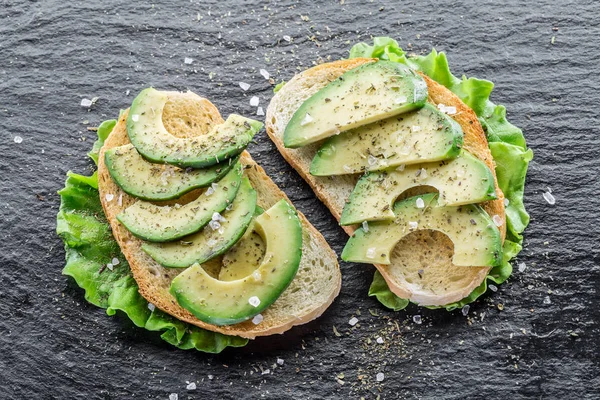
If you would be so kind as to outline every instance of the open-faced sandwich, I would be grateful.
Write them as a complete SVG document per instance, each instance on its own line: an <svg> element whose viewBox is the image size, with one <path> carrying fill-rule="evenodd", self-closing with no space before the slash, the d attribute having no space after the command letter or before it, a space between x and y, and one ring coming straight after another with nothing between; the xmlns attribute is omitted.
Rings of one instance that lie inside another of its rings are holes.
<svg viewBox="0 0 600 400"><path fill-rule="evenodd" d="M455 309L473 301L487 289L487 279L500 284L511 274L510 259L520 251L523 231L529 220L523 206L523 188L527 166L532 154L527 148L521 131L506 121L504 108L490 103L491 82L476 79L456 78L449 71L445 54L433 51L427 56L407 57L392 38L376 38L374 47L359 43L351 50L350 59L321 64L295 76L278 90L269 106L266 118L267 132L285 158L312 187L350 237L342 253L343 261L374 264L377 270L370 292L390 308L401 309L410 301L425 306Z"/></svg>
<svg viewBox="0 0 600 400"><path fill-rule="evenodd" d="M129 109L122 112L118 120L105 122L99 129L99 139L91 154L99 168L92 178L71 174L61 192L62 202L58 220L58 232L66 243L67 263L64 273L73 277L86 292L86 299L108 309L109 314L122 309L138 326L164 332L162 338L180 347L217 352L228 346L239 346L256 337L285 332L293 326L305 323L321 315L339 293L341 277L336 257L321 235L291 203L244 149L264 124L233 114L224 121L215 105L193 93L166 92L148 88L138 95Z"/></svg>

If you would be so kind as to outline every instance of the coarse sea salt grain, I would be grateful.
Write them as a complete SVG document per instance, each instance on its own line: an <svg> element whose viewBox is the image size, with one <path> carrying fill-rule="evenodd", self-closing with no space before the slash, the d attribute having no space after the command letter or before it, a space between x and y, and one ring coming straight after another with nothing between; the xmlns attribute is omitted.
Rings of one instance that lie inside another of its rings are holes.
<svg viewBox="0 0 600 400"><path fill-rule="evenodd" d="M406 96L400 96L396 98L395 101L396 104L402 104L406 103L408 99L407 98Z"/></svg>
<svg viewBox="0 0 600 400"><path fill-rule="evenodd" d="M423 209L425 206L424 200L420 197L416 199L416 207L420 209Z"/></svg>
<svg viewBox="0 0 600 400"><path fill-rule="evenodd" d="M384 379L385 378L384 373L380 372L378 374L377 372L376 378L377 382L382 382Z"/></svg>
<svg viewBox="0 0 600 400"><path fill-rule="evenodd" d="M284 365L284 359L278 358L277 359L277 364L281 366Z"/></svg>
<svg viewBox="0 0 600 400"><path fill-rule="evenodd" d="M138 122L139 120L139 115L137 114L132 114L131 116L131 120L135 122Z"/></svg>
<svg viewBox="0 0 600 400"><path fill-rule="evenodd" d="M118 258L114 257L111 261L112 264L116 266L116 265L120 264L120 260Z"/></svg>
<svg viewBox="0 0 600 400"><path fill-rule="evenodd" d="M411 128L412 132L417 132L421 130L421 126L412 126Z"/></svg>
<svg viewBox="0 0 600 400"><path fill-rule="evenodd" d="M260 282L262 280L262 276L260 272L257 270L255 270L252 274L252 276L255 282Z"/></svg>
<svg viewBox="0 0 600 400"><path fill-rule="evenodd" d="M301 121L300 124L302 126L304 126L314 121L314 119L309 113L305 113L305 115Z"/></svg>
<svg viewBox="0 0 600 400"><path fill-rule="evenodd" d="M421 315L414 315L412 319L413 319L413 322L417 324L421 324L422 323L422 319Z"/></svg>
<svg viewBox="0 0 600 400"><path fill-rule="evenodd" d="M210 228L214 231L215 230L219 230L217 229L221 228L221 224L218 221L214 220L211 220L209 223Z"/></svg>
<svg viewBox="0 0 600 400"><path fill-rule="evenodd" d="M109 193L108 192L105 196L106 201L110 202L111 201L114 199L114 194Z"/></svg>
<svg viewBox="0 0 600 400"><path fill-rule="evenodd" d="M290 42L292 41L292 38L288 35L284 35L283 38L285 41Z"/></svg>
<svg viewBox="0 0 600 400"><path fill-rule="evenodd" d="M347 172L352 172L352 168L349 165L345 164L343 166L344 171Z"/></svg>
<svg viewBox="0 0 600 400"><path fill-rule="evenodd" d="M109 263L107 264L106 265L106 266L108 269L112 271L114 266L112 265L114 264Z"/></svg>
<svg viewBox="0 0 600 400"><path fill-rule="evenodd" d="M372 259L375 257L375 250L377 250L373 247L369 248L368 248L366 252L366 257Z"/></svg>
<svg viewBox="0 0 600 400"><path fill-rule="evenodd" d="M492 218L493 221L496 226L498 227L502 226L503 222L501 217L498 215L494 215Z"/></svg>
<svg viewBox="0 0 600 400"><path fill-rule="evenodd" d="M259 97L255 96L253 96L250 100L250 105L255 107L258 106L258 105L260 101Z"/></svg>
<svg viewBox="0 0 600 400"><path fill-rule="evenodd" d="M352 317L349 321L349 325L354 326L358 323L358 319L356 317Z"/></svg>
<svg viewBox="0 0 600 400"><path fill-rule="evenodd" d="M209 186L205 193L205 196L209 196L213 194L215 191L215 189L211 186L210 188Z"/></svg>
<svg viewBox="0 0 600 400"><path fill-rule="evenodd" d="M18 144L22 143L23 139L23 138L19 136L15 136L13 140L14 140L14 142Z"/></svg>
<svg viewBox="0 0 600 400"><path fill-rule="evenodd" d="M548 204L553 205L556 203L555 197L549 192L544 192L542 196L546 201Z"/></svg>
<svg viewBox="0 0 600 400"><path fill-rule="evenodd" d="M373 166L377 164L378 163L378 159L372 155L369 155L367 161L369 165L369 166Z"/></svg>
<svg viewBox="0 0 600 400"><path fill-rule="evenodd" d="M378 344L382 344L384 343L384 339L381 337L377 337L376 341Z"/></svg>
<svg viewBox="0 0 600 400"><path fill-rule="evenodd" d="M83 107L88 107L92 106L93 102L92 100L85 98L83 100L82 98L80 105Z"/></svg>
<svg viewBox="0 0 600 400"><path fill-rule="evenodd" d="M264 69L260 69L259 72L264 78L265 79L267 80L271 77L270 76L269 72Z"/></svg>
<svg viewBox="0 0 600 400"><path fill-rule="evenodd" d="M551 304L551 300L549 296L546 296L543 301L543 304Z"/></svg>
<svg viewBox="0 0 600 400"><path fill-rule="evenodd" d="M262 375L266 375L271 373L270 369L266 369L262 371Z"/></svg>
<svg viewBox="0 0 600 400"><path fill-rule="evenodd" d="M362 223L362 227L365 232L369 232L369 228L368 223L367 221L363 221Z"/></svg>
<svg viewBox="0 0 600 400"><path fill-rule="evenodd" d="M185 59L184 57L184 63L187 64L192 64L194 60L191 58L186 57Z"/></svg>
<svg viewBox="0 0 600 400"><path fill-rule="evenodd" d="M414 221L409 221L409 223L408 224L410 229L417 229L418 226L418 222Z"/></svg>
<svg viewBox="0 0 600 400"><path fill-rule="evenodd" d="M522 262L518 264L518 271L522 273L523 271L524 273L527 267L525 263L526 262Z"/></svg>
<svg viewBox="0 0 600 400"><path fill-rule="evenodd" d="M244 91L247 91L249 89L251 85L247 83L243 82L239 82L239 84L240 88Z"/></svg>
<svg viewBox="0 0 600 400"><path fill-rule="evenodd" d="M396 171L402 172L402 170L403 172L405 168L405 164L403 164L399 165L396 169Z"/></svg>
<svg viewBox="0 0 600 400"><path fill-rule="evenodd" d="M455 106L447 106L441 103L437 105L437 106L440 111L449 115L453 115L456 114L457 111Z"/></svg>
<svg viewBox="0 0 600 400"><path fill-rule="evenodd" d="M150 311L154 311L155 309L155 305L151 303L148 303L147 307Z"/></svg>
<svg viewBox="0 0 600 400"><path fill-rule="evenodd" d="M186 389L189 390L196 390L197 388L196 384L194 383L196 382L190 382L188 383L187 384Z"/></svg>
<svg viewBox="0 0 600 400"><path fill-rule="evenodd" d="M497 292L498 288L497 286L490 284L488 286L491 291L493 292Z"/></svg>
<svg viewBox="0 0 600 400"><path fill-rule="evenodd" d="M259 116L263 116L265 115L264 111L262 107L258 107L257 110L256 115Z"/></svg>
<svg viewBox="0 0 600 400"><path fill-rule="evenodd" d="M222 222L226 222L227 220L219 213L218 212L214 212L212 216L212 220Z"/></svg>
<svg viewBox="0 0 600 400"><path fill-rule="evenodd" d="M169 396L169 400L178 400L178 394L176 393L171 393Z"/></svg>
<svg viewBox="0 0 600 400"><path fill-rule="evenodd" d="M264 317L260 314L258 314L252 318L252 323L256 325L260 324L263 321Z"/></svg>
<svg viewBox="0 0 600 400"><path fill-rule="evenodd" d="M508 198L504 198L503 202L505 207L508 207L510 203L510 202Z"/></svg>
<svg viewBox="0 0 600 400"><path fill-rule="evenodd" d="M248 303L254 307L258 307L259 306L261 302L260 300L257 296L253 296L248 299Z"/></svg>
<svg viewBox="0 0 600 400"><path fill-rule="evenodd" d="M463 315L463 316L467 316L469 312L470 306L468 305L464 305L461 310L461 311Z"/></svg>
<svg viewBox="0 0 600 400"><path fill-rule="evenodd" d="M118 198L117 203L119 207L123 205L122 204L123 195L124 194L120 193Z"/></svg>

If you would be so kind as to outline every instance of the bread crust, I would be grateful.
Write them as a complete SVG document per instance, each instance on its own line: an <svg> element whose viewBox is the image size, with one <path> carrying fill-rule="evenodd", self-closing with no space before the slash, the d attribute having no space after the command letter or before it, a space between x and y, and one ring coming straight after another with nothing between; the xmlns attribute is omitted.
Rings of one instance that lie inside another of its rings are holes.
<svg viewBox="0 0 600 400"><path fill-rule="evenodd" d="M235 325L219 326L205 323L180 306L169 292L170 281L185 269L171 269L162 267L141 250L142 241L134 236L116 219L116 215L137 200L123 192L111 178L104 161L105 150L129 143L126 128L127 110L120 117L117 124L100 150L98 168L98 186L101 202L106 216L111 226L113 234L130 266L132 274L138 285L140 294L156 307L180 320L211 331L252 339L259 336L265 336L285 332L294 326L306 323L318 317L328 308L339 293L341 285L341 275L336 256L320 233L308 221L302 213L298 212L303 228L303 256L297 277L276 302L262 313L264 319L258 326L249 320ZM266 209L281 199L285 199L291 203L286 195L277 187L260 166L256 164L248 152L244 151L240 157L245 169L244 173L250 180L258 195L258 204ZM325 293L321 293L299 305L287 304L293 301L298 301L291 292L298 287L302 288L300 280L311 262L320 262L325 264L332 277ZM195 112L204 115L207 123L198 129L198 134L207 134L213 124L223 123L223 119L215 106L206 99L201 99L195 106ZM196 197L201 191L197 190L183 196L183 200ZM172 92L173 99L185 94Z"/></svg>
<svg viewBox="0 0 600 400"><path fill-rule="evenodd" d="M328 208L335 218L339 221L343 210L343 205L347 198L341 199L332 197L332 181L325 178L312 176L309 171L310 161L318 148L318 144L309 148L293 149L285 148L283 144L283 131L291 115L295 110L286 110L286 105L293 104L298 105L328 83L336 79L345 72L361 65L378 61L370 58L355 58L322 64L309 69L295 76L281 88L271 101L266 114L266 127L267 133L285 159L301 176L310 185L317 196ZM420 72L427 84L429 92L428 101L434 105L441 104L456 107L457 113L450 116L462 127L464 134L464 148L485 163L493 173L498 199L480 204L491 215L499 215L503 224L499 227L503 242L506 232L504 204L504 195L498 186L494 162L483 130L473 110L466 105L452 92ZM463 286L444 293L438 293L434 290L415 290L414 285L410 285L392 273L388 265L375 265L386 281L391 291L398 296L412 301L421 305L440 306L460 300L468 295L483 282L491 268L485 267L465 267L465 282ZM358 177L336 185L336 190L343 186L345 194L349 194ZM352 235L357 226L341 226L348 235Z"/></svg>

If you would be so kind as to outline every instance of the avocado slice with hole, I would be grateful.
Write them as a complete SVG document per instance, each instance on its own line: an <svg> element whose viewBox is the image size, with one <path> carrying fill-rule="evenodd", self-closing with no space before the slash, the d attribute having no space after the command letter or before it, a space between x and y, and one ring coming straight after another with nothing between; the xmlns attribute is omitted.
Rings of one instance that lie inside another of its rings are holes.
<svg viewBox="0 0 600 400"><path fill-rule="evenodd" d="M209 276L199 264L195 264L181 273L172 281L170 291L180 305L202 321L216 325L229 325L245 321L260 313L275 301L288 286L296 275L302 255L302 227L297 214L292 206L283 199L256 218L254 228L262 237L266 246L265 254L258 269L246 277L230 281L219 280Z"/></svg>
<svg viewBox="0 0 600 400"><path fill-rule="evenodd" d="M393 207L396 200L402 193L411 188L419 186L430 186L438 190L439 194L437 201L439 206L454 206L478 203L485 201L496 199L494 176L486 164L468 152L463 150L457 158L438 162L388 168L382 171L369 172L359 179L348 200L344 207L340 221L340 225L350 225L360 223L364 221L387 220L394 218Z"/></svg>
<svg viewBox="0 0 600 400"><path fill-rule="evenodd" d="M430 193L425 195L411 197L396 203L393 210L396 217L390 221L380 221L369 223L367 231L362 227L357 229L344 248L341 256L344 261L389 265L391 253L397 243L405 236L416 230L435 230L446 234L454 244L454 253L452 261L456 266L497 266L501 262L502 250L502 241L500 232L490 217L480 206L472 204L459 206L438 206L438 194ZM424 208L419 208L417 202L419 198L423 200Z"/></svg>
<svg viewBox="0 0 600 400"><path fill-rule="evenodd" d="M153 242L163 242L178 239L198 231L211 221L213 214L222 212L234 199L239 188L243 173L242 166L239 162L218 183L214 183L194 200L184 205L177 204L173 206L167 205L160 206L147 201L139 200L117 215L117 219L133 234L142 239Z"/></svg>
<svg viewBox="0 0 600 400"><path fill-rule="evenodd" d="M240 154L262 127L263 123L234 114L230 115L223 124L215 125L209 133L191 138L178 138L167 131L162 121L163 110L168 100L168 93L150 88L146 88L134 100L129 111L126 125L129 138L139 153L149 160L156 163L167 163L182 167L204 168Z"/></svg>
<svg viewBox="0 0 600 400"><path fill-rule="evenodd" d="M400 63L385 61L379 61L360 66L348 71L307 99L296 111L285 128L283 139L285 147L295 148L307 145L356 127L419 108L425 104L428 94L427 86L423 78L413 70Z"/></svg>
<svg viewBox="0 0 600 400"><path fill-rule="evenodd" d="M176 241L164 243L144 243L141 248L156 261L166 267L184 268L196 263L203 263L225 252L241 238L252 219L256 206L257 195L247 178L243 178L235 198L229 207L222 214L214 213L212 221L200 231Z"/></svg>
<svg viewBox="0 0 600 400"><path fill-rule="evenodd" d="M317 176L324 176L361 173L366 171L379 170L394 166L443 160L457 157L463 144L463 131L457 122L428 103L419 110L393 117L351 130L329 139L321 147L313 159L310 168L310 174Z"/></svg>
<svg viewBox="0 0 600 400"><path fill-rule="evenodd" d="M205 187L222 178L236 164L238 157L231 158L209 167L200 169L188 168L184 169L168 164L151 163L142 157L132 144L109 149L105 153L105 163L110 174L114 181L128 194L143 200L154 201L161 201L175 199L194 189Z"/></svg>

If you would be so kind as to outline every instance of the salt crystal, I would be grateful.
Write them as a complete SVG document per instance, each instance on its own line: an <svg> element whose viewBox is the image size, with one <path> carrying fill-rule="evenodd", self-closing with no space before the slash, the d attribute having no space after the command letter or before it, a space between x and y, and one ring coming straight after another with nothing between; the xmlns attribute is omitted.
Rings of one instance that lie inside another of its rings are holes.
<svg viewBox="0 0 600 400"><path fill-rule="evenodd" d="M258 307L259 306L261 302L260 300L257 296L253 296L248 299L248 303L254 307Z"/></svg>
<svg viewBox="0 0 600 400"><path fill-rule="evenodd" d="M239 82L239 84L240 88L244 91L247 91L249 89L251 85L247 83L243 82Z"/></svg>
<svg viewBox="0 0 600 400"><path fill-rule="evenodd" d="M257 315L253 317L252 322L252 323L256 325L260 324L263 320L264 319L262 315L261 314L257 314Z"/></svg>
<svg viewBox="0 0 600 400"><path fill-rule="evenodd" d="M154 311L155 309L155 305L151 303L148 303L147 307L150 311Z"/></svg>
<svg viewBox="0 0 600 400"><path fill-rule="evenodd" d="M114 199L114 194L109 193L108 192L105 196L106 201L110 202L111 201Z"/></svg>
<svg viewBox="0 0 600 400"><path fill-rule="evenodd" d="M498 289L497 286L489 284L491 285L488 286L491 291L493 292L497 292Z"/></svg>
<svg viewBox="0 0 600 400"><path fill-rule="evenodd" d="M409 228L415 230L413 229L417 229L418 225L418 222L414 221L409 221L408 226L409 224Z"/></svg>
<svg viewBox="0 0 600 400"><path fill-rule="evenodd" d="M424 200L420 197L416 199L416 207L420 209L423 209L425 206Z"/></svg>
<svg viewBox="0 0 600 400"><path fill-rule="evenodd" d="M270 76L269 72L264 69L260 69L259 71L260 73L264 78L264 79L268 80L270 77Z"/></svg>
<svg viewBox="0 0 600 400"><path fill-rule="evenodd" d="M464 176L466 172L464 169L458 169L456 173L457 177L459 177L459 178Z"/></svg>
<svg viewBox="0 0 600 400"><path fill-rule="evenodd" d="M314 121L314 119L309 113L305 113L305 115L301 122L300 123L301 126L304 126Z"/></svg>
<svg viewBox="0 0 600 400"><path fill-rule="evenodd" d="M396 171L402 172L403 170L404 172L405 166L406 165L403 164L399 165L396 169Z"/></svg>
<svg viewBox="0 0 600 400"><path fill-rule="evenodd" d="M260 100L257 96L253 96L250 100L250 105L255 107L259 105Z"/></svg>
<svg viewBox="0 0 600 400"><path fill-rule="evenodd" d="M461 310L461 311L463 315L463 316L467 316L469 312L470 306L468 305L464 305Z"/></svg>
<svg viewBox="0 0 600 400"><path fill-rule="evenodd" d="M526 266L525 262L522 262L518 264L518 269L520 273L521 271L521 273L525 271L527 267Z"/></svg>
<svg viewBox="0 0 600 400"><path fill-rule="evenodd" d="M221 224L218 221L214 220L211 220L209 223L210 228L214 231L215 230L219 230L217 229L221 228Z"/></svg>
<svg viewBox="0 0 600 400"><path fill-rule="evenodd" d="M189 390L196 390L196 388L197 388L195 383L193 382L191 382L187 384L186 389Z"/></svg>
<svg viewBox="0 0 600 400"><path fill-rule="evenodd" d="M92 106L93 102L92 100L85 98L83 100L82 98L80 105L83 107L88 107Z"/></svg>
<svg viewBox="0 0 600 400"><path fill-rule="evenodd" d="M137 122L139 121L139 115L137 114L132 114L131 119L132 121Z"/></svg>
<svg viewBox="0 0 600 400"><path fill-rule="evenodd" d="M367 221L363 221L362 223L362 227L365 232L369 232L369 228L368 223Z"/></svg>
<svg viewBox="0 0 600 400"><path fill-rule="evenodd" d="M214 239L209 239L207 242L208 247L211 248L215 247L218 243L218 241Z"/></svg>
<svg viewBox="0 0 600 400"><path fill-rule="evenodd" d="M375 257L375 253L376 249L373 247L369 248L368 248L366 252L366 257L370 259L373 259Z"/></svg>
<svg viewBox="0 0 600 400"><path fill-rule="evenodd" d="M266 370L262 371L262 375L270 374L271 373L270 369L264 369Z"/></svg>
<svg viewBox="0 0 600 400"><path fill-rule="evenodd" d="M109 263L105 265L107 266L106 267L110 270L112 271L113 269L113 264Z"/></svg>
<svg viewBox="0 0 600 400"><path fill-rule="evenodd" d="M176 393L171 393L169 396L169 400L178 400L178 394Z"/></svg>
<svg viewBox="0 0 600 400"><path fill-rule="evenodd" d="M212 220L222 222L226 222L227 220L219 213L218 212L214 212L212 216Z"/></svg>
<svg viewBox="0 0 600 400"><path fill-rule="evenodd" d="M278 358L277 359L277 364L281 366L284 365L284 359Z"/></svg>
<svg viewBox="0 0 600 400"><path fill-rule="evenodd" d="M262 276L260 272L257 270L255 270L252 274L252 276L255 282L260 282L262 280Z"/></svg>
<svg viewBox="0 0 600 400"><path fill-rule="evenodd" d="M353 170L349 165L345 164L343 166L344 171L349 173L353 171Z"/></svg>
<svg viewBox="0 0 600 400"><path fill-rule="evenodd" d="M378 163L378 159L372 155L369 155L368 158L368 162L369 166L373 166L377 164Z"/></svg>
<svg viewBox="0 0 600 400"><path fill-rule="evenodd" d="M358 323L358 319L356 317L352 317L349 321L349 325L354 326Z"/></svg>
<svg viewBox="0 0 600 400"><path fill-rule="evenodd" d="M545 192L543 193L543 197L547 202L548 204L553 205L554 205L556 201L554 196L549 192Z"/></svg>
<svg viewBox="0 0 600 400"><path fill-rule="evenodd" d="M498 215L494 215L492 218L493 221L496 226L498 227L502 226L503 222L501 217Z"/></svg>
<svg viewBox="0 0 600 400"><path fill-rule="evenodd" d="M405 96L400 96L396 98L395 101L396 104L403 104L407 102L407 97Z"/></svg>
<svg viewBox="0 0 600 400"><path fill-rule="evenodd" d="M111 262L112 264L116 266L117 265L120 263L119 259L115 257L114 257Z"/></svg>
<svg viewBox="0 0 600 400"><path fill-rule="evenodd" d="M123 194L121 193L120 192L117 202L118 206L121 207L122 205Z"/></svg>
<svg viewBox="0 0 600 400"><path fill-rule="evenodd" d="M412 126L411 128L412 132L417 132L421 130L421 127L419 126Z"/></svg>
<svg viewBox="0 0 600 400"><path fill-rule="evenodd" d="M209 186L205 193L206 196L208 196L212 195L215 191L215 189L211 186L210 188Z"/></svg>
<svg viewBox="0 0 600 400"><path fill-rule="evenodd" d="M256 114L258 116L263 116L265 115L264 111L262 107L258 107Z"/></svg>
<svg viewBox="0 0 600 400"><path fill-rule="evenodd" d="M457 110L455 106L447 106L441 103L437 105L437 106L440 111L449 115L453 115L456 114Z"/></svg>
<svg viewBox="0 0 600 400"><path fill-rule="evenodd" d="M551 300L549 296L546 296L543 301L543 304L551 304Z"/></svg>
<svg viewBox="0 0 600 400"><path fill-rule="evenodd" d="M417 324L421 324L422 323L422 319L420 315L414 315L413 318L413 322Z"/></svg>
<svg viewBox="0 0 600 400"><path fill-rule="evenodd" d="M418 175L419 179L426 179L428 176L427 170L423 168L422 167L419 171Z"/></svg>
<svg viewBox="0 0 600 400"><path fill-rule="evenodd" d="M218 229L218 233L221 235L223 235L225 231L226 230L222 227Z"/></svg>
<svg viewBox="0 0 600 400"><path fill-rule="evenodd" d="M209 373L208 378L210 380L214 379L213 378L213 375L210 375Z"/></svg>
<svg viewBox="0 0 600 400"><path fill-rule="evenodd" d="M14 142L18 144L22 143L23 139L23 138L19 136L15 136L13 140L14 140Z"/></svg>
<svg viewBox="0 0 600 400"><path fill-rule="evenodd" d="M503 202L505 207L508 207L510 203L509 199L508 198L504 198L504 201Z"/></svg>
<svg viewBox="0 0 600 400"><path fill-rule="evenodd" d="M290 42L291 42L292 38L288 35L284 35L283 38L285 41Z"/></svg>
<svg viewBox="0 0 600 400"><path fill-rule="evenodd" d="M377 372L376 378L377 382L379 382L383 381L385 377L384 374L385 373L380 372L378 374Z"/></svg>
<svg viewBox="0 0 600 400"><path fill-rule="evenodd" d="M407 146L403 146L403 148L399 150L399 154L402 155L409 155L411 152L410 148ZM400 141L399 139L398 141Z"/></svg>
<svg viewBox="0 0 600 400"><path fill-rule="evenodd" d="M184 63L187 64L192 64L194 60L191 58L186 57L184 60Z"/></svg>
<svg viewBox="0 0 600 400"><path fill-rule="evenodd" d="M382 344L384 343L384 339L381 337L377 337L376 341L378 344Z"/></svg>

